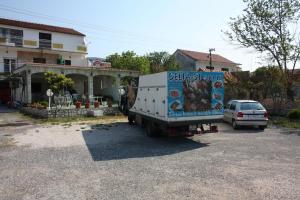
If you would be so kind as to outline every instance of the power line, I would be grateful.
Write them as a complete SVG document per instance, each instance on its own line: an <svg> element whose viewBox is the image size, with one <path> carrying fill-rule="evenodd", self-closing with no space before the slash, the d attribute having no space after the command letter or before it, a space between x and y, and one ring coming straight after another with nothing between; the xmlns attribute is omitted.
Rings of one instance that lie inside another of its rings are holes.
<svg viewBox="0 0 300 200"><path fill-rule="evenodd" d="M18 13L19 14L43 18L52 21L68 24L86 28L92 30L97 33L104 32L105 32L116 35L113 37L126 38L130 40L134 40L135 44L137 40L150 42L152 41L160 44L161 46L161 43L170 44L173 46L177 44L182 45L177 42L172 41L153 37L151 36L147 36L139 34L127 32L128 31L119 30L104 26L101 26L84 22L69 19L63 18L59 18L52 16L48 15L23 9L20 9L1 4L0 5L0 9L3 10L10 12ZM192 45L190 44L184 44L190 46Z"/></svg>

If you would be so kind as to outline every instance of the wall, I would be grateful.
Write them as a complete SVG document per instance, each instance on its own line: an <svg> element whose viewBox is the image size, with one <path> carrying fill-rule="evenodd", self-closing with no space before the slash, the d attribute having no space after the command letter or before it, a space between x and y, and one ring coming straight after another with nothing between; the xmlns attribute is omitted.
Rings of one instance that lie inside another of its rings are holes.
<svg viewBox="0 0 300 200"><path fill-rule="evenodd" d="M10 46L4 47L6 46L0 46L0 72L4 72L3 61L4 56L13 58L17 58L17 51L40 52L39 45L39 32L47 33L51 33L52 37L52 49L47 50L43 50L45 55L46 53L51 54L55 54L55 56L60 55L66 60L71 60L73 66L87 66L87 61L85 57L86 51L78 50L77 46L85 46L84 36L73 35L53 32L42 31L24 28L10 26L2 25L0 23L0 27L16 29L23 30L23 47L18 48ZM62 44L62 48L54 48L53 43ZM52 58L51 61L46 63L56 64L57 62L55 57L55 62ZM25 56L27 62L32 62L32 58ZM25 44L25 40L31 42L36 43L31 45ZM6 50L8 50L9 54L6 53ZM1 43L1 45L5 45L5 43Z"/></svg>
<svg viewBox="0 0 300 200"><path fill-rule="evenodd" d="M27 40L36 41L37 46L29 45L24 45L24 47L37 48L39 47L39 32L46 33L51 33L52 37L52 44L54 43L63 44L63 48L61 49L56 49L58 50L76 52L82 52L77 49L77 46L86 44L85 43L84 38L84 36L75 35L52 32L51 32L40 30L29 29L25 28L17 27L2 25L0 23L0 27L6 28L10 28L14 29L23 30L23 40Z"/></svg>
<svg viewBox="0 0 300 200"><path fill-rule="evenodd" d="M228 68L229 70L229 72L233 72L238 71L240 70L234 65L226 63L222 63L212 62L212 66L214 67L214 70L218 71L222 71L222 68ZM209 61L204 62L198 61L196 63L196 69L198 72L199 68L204 69L206 69L206 66L209 66Z"/></svg>
<svg viewBox="0 0 300 200"><path fill-rule="evenodd" d="M47 53L42 53L37 49L16 48L12 47L8 47L0 46L0 72L4 72L4 65L3 60L4 58L8 58L17 59L17 61L20 65L25 62L33 62L33 58L36 57L42 57L46 58L46 63L51 64L57 64L57 60L61 55L63 59L67 60L71 60L71 65L74 66L79 66L83 67L87 66L87 59L85 58L85 54L74 53L68 52L57 52L49 50ZM17 49L22 49L20 50Z"/></svg>
<svg viewBox="0 0 300 200"><path fill-rule="evenodd" d="M4 47L0 47L0 73L3 72L4 72L4 62L3 64L4 60L2 59L7 58L17 58L17 53L16 51L8 50L6 50L8 49Z"/></svg>
<svg viewBox="0 0 300 200"><path fill-rule="evenodd" d="M94 96L111 96L115 102L119 100L119 96L118 89L116 86L115 82L114 77L108 76L98 76L94 77ZM101 79L102 81L102 89L101 86Z"/></svg>
<svg viewBox="0 0 300 200"><path fill-rule="evenodd" d="M76 90L77 94L83 95L84 93L84 84L85 80L87 83L88 78L82 75L72 74L68 74L70 75L65 75L70 78L74 81L74 87L72 87ZM88 92L87 90L86 92Z"/></svg>
<svg viewBox="0 0 300 200"><path fill-rule="evenodd" d="M180 66L180 70L187 71L194 71L195 69L195 61L192 59L184 55L178 51L176 52L175 53L175 58L179 65Z"/></svg>

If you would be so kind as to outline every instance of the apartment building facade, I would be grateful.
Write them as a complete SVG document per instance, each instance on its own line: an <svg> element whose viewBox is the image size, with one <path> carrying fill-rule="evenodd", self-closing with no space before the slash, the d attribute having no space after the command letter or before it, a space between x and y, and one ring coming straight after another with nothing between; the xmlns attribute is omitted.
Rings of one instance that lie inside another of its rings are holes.
<svg viewBox="0 0 300 200"><path fill-rule="evenodd" d="M96 83L102 82L111 83L110 79L117 79L115 87L119 84L119 79L123 76L132 75L136 72L122 71L105 66L91 66L86 58L87 54L87 47L85 41L85 34L79 32L70 28L54 26L14 20L0 18L0 102L4 103L13 100L29 103L34 101L44 99L47 88L47 84L44 78L44 73L50 71L68 76L74 80L76 92L80 95L92 95L95 93L101 93L102 87L99 91L95 91ZM108 84L108 88L112 84Z"/></svg>

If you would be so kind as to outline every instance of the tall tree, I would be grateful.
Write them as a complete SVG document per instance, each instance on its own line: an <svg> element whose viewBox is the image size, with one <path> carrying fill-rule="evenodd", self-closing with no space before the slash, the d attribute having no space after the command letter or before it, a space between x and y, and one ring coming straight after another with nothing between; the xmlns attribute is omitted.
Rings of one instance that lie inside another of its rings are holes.
<svg viewBox="0 0 300 200"><path fill-rule="evenodd" d="M236 42L243 47L252 48L267 55L269 59L275 63L283 73L283 81L285 85L287 98L293 99L293 94L292 89L294 69L299 59L300 53L300 33L298 27L298 22L300 14L300 4L299 0L242 0L246 3L246 7L243 11L243 14L235 18L231 18L231 22L229 23L230 31L226 31L225 33L231 41Z"/></svg>
<svg viewBox="0 0 300 200"><path fill-rule="evenodd" d="M179 66L176 62L175 57L164 51L160 51L162 52L153 52L146 55L146 58L149 60L150 64L150 71L151 73L155 73L165 71L173 71L178 70Z"/></svg>
<svg viewBox="0 0 300 200"><path fill-rule="evenodd" d="M117 53L110 55L106 58L106 61L110 62L112 66L112 67L120 69L136 70L141 72L144 74L145 74L149 73L150 69L150 64L147 58L143 56L139 56L135 53L132 51L126 51L121 54L117 54Z"/></svg>

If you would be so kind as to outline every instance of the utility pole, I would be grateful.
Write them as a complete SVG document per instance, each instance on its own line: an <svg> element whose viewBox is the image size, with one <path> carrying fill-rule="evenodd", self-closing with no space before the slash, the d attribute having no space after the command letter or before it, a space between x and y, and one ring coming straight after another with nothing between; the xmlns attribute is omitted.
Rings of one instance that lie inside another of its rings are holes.
<svg viewBox="0 0 300 200"><path fill-rule="evenodd" d="M209 59L210 57L209 62L209 68L211 72L213 69L214 69L212 65L212 53L210 52L215 51L215 48L210 48L209 51Z"/></svg>

